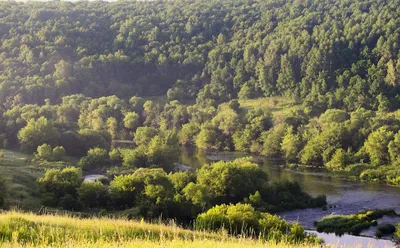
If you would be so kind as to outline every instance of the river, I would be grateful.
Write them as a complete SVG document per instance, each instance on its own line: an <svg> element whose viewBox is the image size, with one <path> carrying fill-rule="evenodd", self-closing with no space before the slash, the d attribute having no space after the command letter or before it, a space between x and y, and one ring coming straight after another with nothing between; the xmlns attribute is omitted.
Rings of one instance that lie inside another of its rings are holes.
<svg viewBox="0 0 400 248"><path fill-rule="evenodd" d="M314 196L321 194L327 195L328 207L327 211L319 208L309 209L303 209L278 213L282 218L290 222L297 221L306 228L311 230L315 229L312 222L322 219L321 218L330 214L353 214L365 209L386 208L394 209L398 213L400 213L400 188L393 186L369 182L352 181L342 177L335 176L321 169L319 170L290 169L282 167L283 162L263 159L258 158L261 166L268 174L271 181L285 179L298 182L305 191ZM209 154L199 153L195 151L183 151L180 158L180 163L191 166L193 169L199 168L204 164L219 160L229 161L239 157L249 156L247 154L235 152L226 152ZM326 242L335 244L344 238L335 237L335 235L319 234ZM381 218L377 223L393 223L400 222L400 218ZM361 235L370 236L374 236L375 232L375 228L371 228L362 232ZM369 239L360 245L360 247L369 247L363 244L370 244L374 240L379 241L376 239ZM384 247L391 247L392 243L388 241ZM347 234L346 241L349 237L354 237ZM381 247L382 243L375 246Z"/></svg>

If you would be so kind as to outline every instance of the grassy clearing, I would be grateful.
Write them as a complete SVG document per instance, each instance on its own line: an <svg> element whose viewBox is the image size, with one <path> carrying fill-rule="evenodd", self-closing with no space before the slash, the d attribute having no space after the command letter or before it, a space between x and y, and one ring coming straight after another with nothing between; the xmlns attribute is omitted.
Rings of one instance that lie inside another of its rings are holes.
<svg viewBox="0 0 400 248"><path fill-rule="evenodd" d="M249 99L243 100L239 100L240 106L247 109L258 108L267 108L271 109L272 112L281 111L288 108L295 106L297 104L295 99L287 97L269 97L265 98Z"/></svg>
<svg viewBox="0 0 400 248"><path fill-rule="evenodd" d="M279 243L272 241L265 242L258 239L252 239L244 237L237 238L228 236L225 232L209 233L211 232L194 231L183 229L177 226L172 223L168 225L160 224L151 224L140 221L130 221L118 219L99 218L83 219L67 216L45 215L38 215L26 213L14 212L0 213L0 247L110 247L319 247L309 244L302 244L294 246L283 241Z"/></svg>
<svg viewBox="0 0 400 248"><path fill-rule="evenodd" d="M323 219L314 223L316 227L318 232L334 233L338 235L341 235L345 233L349 233L355 235L359 235L361 231L370 227L377 225L377 220L385 215L394 216L398 216L394 210L390 210L381 209L383 210L378 210L362 211L358 214L346 215L332 215L324 217Z"/></svg>
<svg viewBox="0 0 400 248"><path fill-rule="evenodd" d="M0 150L4 154L0 159L0 174L6 181L7 189L6 206L15 206L22 209L37 210L41 207L40 203L39 186L36 179L44 175L45 169L50 168L62 168L69 164L68 162L54 162L32 161L33 156L10 150Z"/></svg>

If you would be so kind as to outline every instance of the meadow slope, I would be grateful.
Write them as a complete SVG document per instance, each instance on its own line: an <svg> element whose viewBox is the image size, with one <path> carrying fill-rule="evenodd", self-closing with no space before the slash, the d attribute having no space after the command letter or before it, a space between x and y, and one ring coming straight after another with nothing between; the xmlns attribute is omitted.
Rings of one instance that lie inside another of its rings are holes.
<svg viewBox="0 0 400 248"><path fill-rule="evenodd" d="M0 247L301 247L319 247L308 244L299 244L295 245L284 242L265 241L243 237L231 237L222 231L217 233L203 232L187 230L180 228L173 223L167 224L150 224L143 221L137 221L106 218L98 218L82 219L69 216L44 214L40 215L12 211L0 213Z"/></svg>

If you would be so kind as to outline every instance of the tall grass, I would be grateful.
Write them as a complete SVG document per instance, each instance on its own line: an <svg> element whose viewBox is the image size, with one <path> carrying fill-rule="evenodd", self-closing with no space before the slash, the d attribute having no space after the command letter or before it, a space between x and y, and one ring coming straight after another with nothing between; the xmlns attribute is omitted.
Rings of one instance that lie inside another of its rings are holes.
<svg viewBox="0 0 400 248"><path fill-rule="evenodd" d="M187 230L177 226L173 223L168 225L160 224L150 224L143 221L131 221L118 219L104 218L98 218L82 219L70 216L48 215L38 215L30 213L23 213L12 211L0 214L0 247L293 247L294 245L284 242L266 241L244 237L233 237L229 236L223 231L214 233L208 232ZM318 247L310 244L300 244L295 247Z"/></svg>
<svg viewBox="0 0 400 248"><path fill-rule="evenodd" d="M249 99L243 100L245 99L239 100L239 102L241 107L250 108L269 108L273 110L281 110L281 109L294 106L296 102L293 98L285 97L265 97L267 98Z"/></svg>
<svg viewBox="0 0 400 248"><path fill-rule="evenodd" d="M262 242L258 240L253 240L242 238L232 238L227 240L209 240L205 239L185 240L178 239L153 241L137 239L131 240L111 241L101 241L93 242L85 240L81 241L67 240L63 243L60 243L56 245L24 243L18 242L11 242L1 243L0 247L14 248L27 247L27 248L34 247L44 247L48 248L53 247L79 248L83 247L110 248L108 247L123 248L134 248L138 247L143 248L163 248L167 247L176 248L237 248L248 247L257 248L261 247L270 248L291 248L295 247L300 248L316 248L322 246L312 246L307 244L295 245L283 242L277 243L272 241L266 242Z"/></svg>

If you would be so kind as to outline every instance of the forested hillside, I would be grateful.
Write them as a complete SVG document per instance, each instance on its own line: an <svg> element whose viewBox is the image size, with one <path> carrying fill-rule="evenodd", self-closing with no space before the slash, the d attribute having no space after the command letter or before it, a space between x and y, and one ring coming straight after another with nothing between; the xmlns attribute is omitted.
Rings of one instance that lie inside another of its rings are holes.
<svg viewBox="0 0 400 248"><path fill-rule="evenodd" d="M200 103L215 104L235 98L253 98L267 96L289 96L304 99L313 107L319 110L333 107L354 110L360 107L375 109L398 109L398 86L400 74L399 52L399 4L398 0L358 1L309 1L305 0L287 1L272 0L264 1L197 1L180 0L174 1L72 2L24 3L0 2L0 104L7 109L22 104L44 104L46 98L53 104L60 103L62 96L80 93L90 97L113 95L124 98L136 95L161 95L167 93L170 100L196 100Z"/></svg>
<svg viewBox="0 0 400 248"><path fill-rule="evenodd" d="M295 182L273 180L258 163L261 157L276 161L287 167L318 167L327 172L360 179L400 185L400 0L171 0L167 1L67 2L0 2L0 149L0 206L35 210L43 206L92 214L151 219L162 217L175 219L178 223L204 230L215 231L225 227L229 234L293 243L315 244L320 242L297 224L287 223L270 213L301 208L322 207L327 210L327 200L325 195L309 195ZM202 152L236 151L259 156L203 164L196 171L179 163L180 153L187 150ZM52 224L38 226L20 216L17 222L5 213L6 224L0 228L6 242L36 242L22 237L30 237L43 229L53 233ZM87 174L102 174L95 181L83 180ZM23 234L12 232L13 224ZM127 237L137 237L127 229Z"/></svg>

